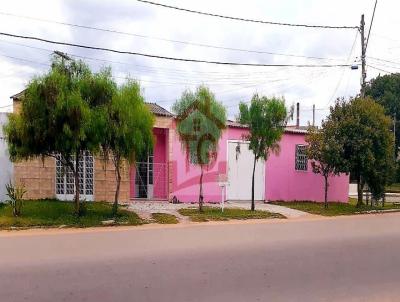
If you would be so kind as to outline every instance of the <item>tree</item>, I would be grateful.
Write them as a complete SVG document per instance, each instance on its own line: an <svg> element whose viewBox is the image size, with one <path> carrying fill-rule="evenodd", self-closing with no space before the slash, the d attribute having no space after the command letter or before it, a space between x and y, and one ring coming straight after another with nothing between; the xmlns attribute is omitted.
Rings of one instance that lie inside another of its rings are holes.
<svg viewBox="0 0 400 302"><path fill-rule="evenodd" d="M340 155L341 157L339 146L333 137L328 135L330 129L326 129L325 123L322 123L322 129L318 129L315 127L310 127L307 134L306 138L306 142L308 143L307 153L308 157L311 161L312 168L313 172L317 174L321 174L324 178L324 207L328 209L328 199L329 177L335 175L340 174L336 167L336 163L340 160Z"/></svg>
<svg viewBox="0 0 400 302"><path fill-rule="evenodd" d="M251 211L255 211L254 192L254 181L256 164L259 159L267 160L270 153L271 152L279 153L279 142L284 132L284 129L291 115L286 108L284 99L276 98L259 97L257 93L252 97L250 105L244 103L240 103L239 108L240 112L238 117L239 122L248 126L249 130L248 134L243 137L250 142L249 149L253 151L254 157L252 179Z"/></svg>
<svg viewBox="0 0 400 302"><path fill-rule="evenodd" d="M370 98L354 98L347 102L343 99L340 99L331 107L330 114L324 124L326 135L331 139L337 143L337 147L341 155L337 157L335 165L338 171L347 173L350 172L357 181L358 197L357 206L361 206L363 202L363 189L366 182L377 199L382 194L384 188L390 177L390 172L392 168L394 159L393 154L393 137L390 131L391 121L389 117L385 115L384 108Z"/></svg>
<svg viewBox="0 0 400 302"><path fill-rule="evenodd" d="M79 164L84 151L96 152L99 148L101 136L99 114L102 106L111 100L115 90L115 85L109 69L105 69L98 73L92 73L87 65L83 61L67 60L62 56L54 56L50 71L45 75L34 77L27 86L21 106L21 112L11 114L8 123L5 128L11 160L29 159L41 156L59 157L63 165L71 170L74 176L75 190L74 200L75 204L75 214L80 215L80 204Z"/></svg>
<svg viewBox="0 0 400 302"><path fill-rule="evenodd" d="M153 146L153 131L154 118L144 102L139 83L129 80L120 87L114 95L111 102L104 107L104 132L102 142L102 153L106 161L111 157L115 168L116 180L116 188L114 201L112 210L115 217L117 213L121 178L121 169L125 160L130 164L135 163L137 159L143 154L147 153Z"/></svg>
<svg viewBox="0 0 400 302"><path fill-rule="evenodd" d="M219 140L226 126L226 110L223 105L216 100L214 94L205 86L199 86L194 93L188 90L184 91L180 99L176 101L172 108L177 116L177 132L182 143L182 146L188 156L189 162L200 167L201 171L199 182L199 211L203 212L203 177L204 169L208 167L212 160L216 158Z"/></svg>
<svg viewBox="0 0 400 302"><path fill-rule="evenodd" d="M395 74L390 74L382 76L379 76L369 82L366 87L366 95L370 97L385 108L385 113L392 117L396 116L400 120L400 73ZM395 126L396 139L395 137L396 153L397 156L397 148L400 142L400 129L397 123Z"/></svg>

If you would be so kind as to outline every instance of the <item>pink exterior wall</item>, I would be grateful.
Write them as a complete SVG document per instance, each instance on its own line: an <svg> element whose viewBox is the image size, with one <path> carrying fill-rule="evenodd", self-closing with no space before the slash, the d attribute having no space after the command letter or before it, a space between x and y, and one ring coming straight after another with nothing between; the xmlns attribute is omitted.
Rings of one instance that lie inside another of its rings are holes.
<svg viewBox="0 0 400 302"><path fill-rule="evenodd" d="M198 202L199 188L200 168L189 163L186 153L182 150L181 143L176 135L173 142L172 159L172 196L176 196L181 202ZM204 171L203 184L204 200L207 202L220 202L222 197L222 191L218 184L218 174L227 174L227 140L241 140L243 135L247 130L239 128L229 128L223 132L223 133L219 143L217 159L208 169Z"/></svg>
<svg viewBox="0 0 400 302"><path fill-rule="evenodd" d="M324 201L324 181L322 176L312 172L311 164L309 160L307 171L295 171L295 148L296 144L305 144L304 134L297 134L285 133L280 143L281 151L279 155L271 155L266 164L266 181L265 185L266 195L266 199L270 201L276 201L281 200L285 201L304 200L316 201L320 202ZM342 175L329 178L328 201L348 202L349 177L343 173Z"/></svg>
<svg viewBox="0 0 400 302"><path fill-rule="evenodd" d="M281 200L288 201L299 200L324 201L324 195L323 176L312 173L310 161L308 171L295 171L295 144L304 144L304 134L295 134L285 133L281 142L281 151L279 155L271 155L266 164L265 178L266 182L265 187L265 195L267 200L272 201ZM172 145L172 190L171 197L176 196L181 202L197 202L199 194L199 185L200 169L193 165L189 164L186 154L182 149L181 144L176 135ZM218 185L217 180L218 174L227 174L227 140L240 140L247 130L240 128L232 128L225 130L220 140L217 159L208 169L204 171L203 185L204 199L207 202L220 202L221 198L221 189ZM332 201L348 202L348 188L349 178L345 175L329 178L330 185L328 195L328 199Z"/></svg>

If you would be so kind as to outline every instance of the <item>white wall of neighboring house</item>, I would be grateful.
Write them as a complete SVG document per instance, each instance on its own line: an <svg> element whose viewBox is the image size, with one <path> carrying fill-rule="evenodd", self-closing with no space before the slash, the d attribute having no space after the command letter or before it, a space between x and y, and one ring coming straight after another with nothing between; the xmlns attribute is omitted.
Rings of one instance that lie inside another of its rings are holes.
<svg viewBox="0 0 400 302"><path fill-rule="evenodd" d="M3 130L3 126L7 121L7 113L0 112L0 203L6 199L6 191L5 186L9 181L13 179L13 165L9 158L7 147L7 144L4 137Z"/></svg>

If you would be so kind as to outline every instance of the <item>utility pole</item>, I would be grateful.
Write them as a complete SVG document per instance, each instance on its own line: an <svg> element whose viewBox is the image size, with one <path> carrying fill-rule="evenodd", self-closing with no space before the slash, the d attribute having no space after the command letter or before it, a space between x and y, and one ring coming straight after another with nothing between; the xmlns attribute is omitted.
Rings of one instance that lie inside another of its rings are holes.
<svg viewBox="0 0 400 302"><path fill-rule="evenodd" d="M360 94L363 99L365 97L366 81L366 49L365 30L365 25L364 14L362 14L361 19L359 31L360 31L361 41L361 89Z"/></svg>

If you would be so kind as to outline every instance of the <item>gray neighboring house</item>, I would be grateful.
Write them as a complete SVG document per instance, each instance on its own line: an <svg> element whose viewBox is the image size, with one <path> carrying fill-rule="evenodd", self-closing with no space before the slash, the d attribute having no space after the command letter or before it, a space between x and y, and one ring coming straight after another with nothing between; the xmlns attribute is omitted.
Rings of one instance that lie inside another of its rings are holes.
<svg viewBox="0 0 400 302"><path fill-rule="evenodd" d="M7 122L8 118L8 114L4 112L0 112L0 202L4 201L7 197L6 196L6 192L5 185L11 180L13 180L13 165L9 158L6 141L4 136L3 129L3 125Z"/></svg>

